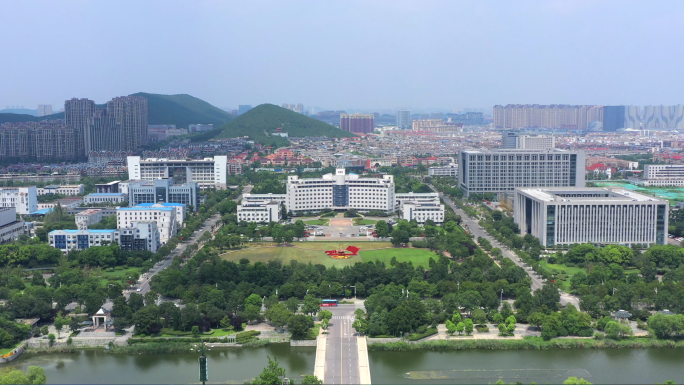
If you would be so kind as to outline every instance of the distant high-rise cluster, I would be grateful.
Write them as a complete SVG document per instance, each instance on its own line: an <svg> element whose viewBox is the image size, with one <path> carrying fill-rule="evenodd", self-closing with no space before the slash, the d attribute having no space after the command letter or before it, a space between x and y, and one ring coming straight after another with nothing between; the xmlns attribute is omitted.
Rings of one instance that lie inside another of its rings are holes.
<svg viewBox="0 0 684 385"><path fill-rule="evenodd" d="M50 104L46 105L38 105L38 116L42 117L43 116L53 115L52 114L52 105Z"/></svg>
<svg viewBox="0 0 684 385"><path fill-rule="evenodd" d="M411 114L409 110L399 110L397 113L397 126L402 129L411 129L412 127L412 121Z"/></svg>
<svg viewBox="0 0 684 385"><path fill-rule="evenodd" d="M447 122L441 119L427 119L423 120L412 120L412 130L415 131L441 132L445 132L458 131L462 128L463 124L458 124Z"/></svg>
<svg viewBox="0 0 684 385"><path fill-rule="evenodd" d="M375 116L372 114L362 114L358 113L354 114L350 114L342 113L340 116L340 129L354 133L372 133L374 129L374 122Z"/></svg>
<svg viewBox="0 0 684 385"><path fill-rule="evenodd" d="M93 151L134 151L139 149L148 142L148 106L146 98L138 96L116 97L108 102L105 109L97 108L94 101L87 99L72 99L65 102L65 123L74 128L76 135L76 151L82 156Z"/></svg>
<svg viewBox="0 0 684 385"><path fill-rule="evenodd" d="M302 103L293 104L283 103L282 106L284 108L291 110L295 112L304 114L305 113L304 106Z"/></svg>
<svg viewBox="0 0 684 385"><path fill-rule="evenodd" d="M34 159L38 161L71 160L78 159L80 154L76 151L76 133L73 127L58 121L46 121L42 122L30 122L8 123L0 125L0 158Z"/></svg>
<svg viewBox="0 0 684 385"><path fill-rule="evenodd" d="M511 104L504 106L498 105L494 106L493 116L495 128L513 129L532 128L557 128L586 130L591 122L598 121L603 121L603 106L581 105L540 105L536 104L530 105Z"/></svg>
<svg viewBox="0 0 684 385"><path fill-rule="evenodd" d="M603 107L603 131L615 131L622 128L645 129L680 129L684 128L684 105L663 105L659 106L607 106Z"/></svg>

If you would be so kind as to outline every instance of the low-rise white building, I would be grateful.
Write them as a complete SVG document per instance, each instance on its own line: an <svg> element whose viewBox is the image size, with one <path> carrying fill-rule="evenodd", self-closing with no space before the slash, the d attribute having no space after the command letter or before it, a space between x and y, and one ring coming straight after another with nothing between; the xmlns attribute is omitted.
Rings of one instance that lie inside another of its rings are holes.
<svg viewBox="0 0 684 385"><path fill-rule="evenodd" d="M428 176L449 176L454 178L458 177L458 165L453 163L445 166L437 166L428 168Z"/></svg>
<svg viewBox="0 0 684 385"><path fill-rule="evenodd" d="M87 230L89 226L98 223L102 220L103 216L102 210L98 209L90 209L79 212L75 215L75 219L78 230Z"/></svg>
<svg viewBox="0 0 684 385"><path fill-rule="evenodd" d="M429 219L438 224L444 222L445 208L439 199L438 193L396 193L397 209L401 211L401 218L409 221L414 219L419 223L423 223Z"/></svg>
<svg viewBox="0 0 684 385"><path fill-rule="evenodd" d="M73 250L84 250L94 246L100 246L117 242L119 238L119 234L118 230L108 229L102 230L53 230L48 235L48 240L50 245L66 252Z"/></svg>
<svg viewBox="0 0 684 385"><path fill-rule="evenodd" d="M52 185L46 186L42 188L37 188L37 196L52 194L68 195L82 195L85 193L84 184L79 184L77 185Z"/></svg>
<svg viewBox="0 0 684 385"><path fill-rule="evenodd" d="M119 243L121 250L128 251L133 251L146 250L155 253L161 245L160 236L156 221L141 221L137 222L132 222L130 227L118 229L119 231Z"/></svg>
<svg viewBox="0 0 684 385"><path fill-rule="evenodd" d="M237 206L237 211L238 221L257 222L261 223L276 222L280 221L281 215L281 204L276 201L265 200L260 202L259 201L245 202Z"/></svg>
<svg viewBox="0 0 684 385"><path fill-rule="evenodd" d="M24 226L24 222L16 219L16 209L13 207L4 207L0 209L0 243L11 242L19 238L19 236L25 233Z"/></svg>
<svg viewBox="0 0 684 385"><path fill-rule="evenodd" d="M100 203L105 204L115 204L125 202L128 198L127 194L121 193L94 193L84 196L84 204Z"/></svg>
<svg viewBox="0 0 684 385"><path fill-rule="evenodd" d="M164 244L171 238L177 234L178 228L178 223L176 217L176 208L172 207L121 207L117 209L117 228L124 228L131 227L134 222L147 221L156 221L160 236L160 241Z"/></svg>
<svg viewBox="0 0 684 385"><path fill-rule="evenodd" d="M666 186L679 187L684 186L684 164L677 164L657 165L649 164L644 166L643 179L635 178L629 178L630 182L637 185L646 186Z"/></svg>
<svg viewBox="0 0 684 385"><path fill-rule="evenodd" d="M142 203L135 206L135 207L152 208L161 208L163 207L174 208L176 212L176 220L179 227L180 228L184 222L186 215L187 211L187 207L185 204L177 203L158 203L154 204L148 203Z"/></svg>
<svg viewBox="0 0 684 385"><path fill-rule="evenodd" d="M38 209L37 191L35 186L29 187L4 187L0 188L0 207L12 207L16 209L16 213L23 215L37 211Z"/></svg>

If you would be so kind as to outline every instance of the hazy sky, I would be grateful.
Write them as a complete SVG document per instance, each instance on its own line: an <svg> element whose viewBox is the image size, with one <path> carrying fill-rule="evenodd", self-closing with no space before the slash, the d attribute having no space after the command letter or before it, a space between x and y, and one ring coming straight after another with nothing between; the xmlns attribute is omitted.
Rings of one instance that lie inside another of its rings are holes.
<svg viewBox="0 0 684 385"><path fill-rule="evenodd" d="M423 1L293 1L197 1L148 0L120 1L0 0L0 109L12 104L33 108L44 102L61 108L65 99L84 96L101 103L113 97L141 91L167 94L188 93L222 108L250 104L291 102L334 109L458 108L471 107L490 109L493 104L521 103L616 104L684 104L684 79L682 41L684 34L684 1L580 1Z"/></svg>

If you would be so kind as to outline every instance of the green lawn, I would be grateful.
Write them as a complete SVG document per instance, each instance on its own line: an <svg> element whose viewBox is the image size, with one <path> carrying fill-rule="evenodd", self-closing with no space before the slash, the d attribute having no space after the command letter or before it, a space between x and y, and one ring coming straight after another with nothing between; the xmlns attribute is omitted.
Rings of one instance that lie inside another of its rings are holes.
<svg viewBox="0 0 684 385"><path fill-rule="evenodd" d="M367 262L379 260L389 264L392 258L395 256L398 262L412 262L414 266L422 265L424 267L428 267L430 258L437 260L438 258L435 253L427 249L405 248L394 248L390 249L360 252L363 262Z"/></svg>
<svg viewBox="0 0 684 385"><path fill-rule="evenodd" d="M376 222L377 221L365 219L360 218L356 218L353 221L355 226L356 225L374 225Z"/></svg>
<svg viewBox="0 0 684 385"><path fill-rule="evenodd" d="M363 251L391 247L391 243L387 242L293 242L292 246L262 247L258 248L250 247L242 250L221 255L223 259L236 262L243 258L247 258L252 262L267 262L271 260L281 260L284 264L288 264L292 260L296 260L303 263L322 264L329 267L334 266L340 267L351 266L357 262L362 262L362 256L371 251ZM345 249L351 245L361 248L359 255L351 257L347 259L334 259L328 256L323 252L326 250ZM263 243L260 245L270 246L270 243Z"/></svg>
<svg viewBox="0 0 684 385"><path fill-rule="evenodd" d="M557 274L556 279L561 281L562 289L567 292L570 290L570 278L579 272L582 272L586 274L586 269L578 267L569 267L565 265L559 264L550 264L545 261L541 261L540 266L545 270L553 274ZM561 273L564 271L566 273Z"/></svg>
<svg viewBox="0 0 684 385"><path fill-rule="evenodd" d="M329 219L317 219L313 220L310 220L303 222L308 225L327 226L329 221Z"/></svg>
<svg viewBox="0 0 684 385"><path fill-rule="evenodd" d="M102 278L101 283L105 288L108 283L112 282L117 282L125 286L127 282L124 282L125 278L127 278L130 274L137 273L139 274L142 268L132 267L131 268L120 270L113 270L107 269L103 271L103 280Z"/></svg>
<svg viewBox="0 0 684 385"><path fill-rule="evenodd" d="M23 341L22 342L18 342L18 343L8 348L0 349L0 355L4 355L7 354L13 350L20 345Z"/></svg>

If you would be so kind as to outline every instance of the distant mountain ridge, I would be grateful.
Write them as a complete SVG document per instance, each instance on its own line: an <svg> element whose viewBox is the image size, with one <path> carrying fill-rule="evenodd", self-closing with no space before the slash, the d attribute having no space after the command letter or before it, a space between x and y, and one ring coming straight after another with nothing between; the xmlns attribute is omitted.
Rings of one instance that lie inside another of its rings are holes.
<svg viewBox="0 0 684 385"><path fill-rule="evenodd" d="M38 110L26 109L2 109L4 110L0 110L0 114L10 113L15 114L21 114L25 115L38 116Z"/></svg>
<svg viewBox="0 0 684 385"><path fill-rule="evenodd" d="M271 104L262 104L251 109L220 128L220 133L215 137L226 138L247 136L258 143L279 147L289 145L287 138L271 135L279 127L291 137L320 136L326 136L331 138L354 137L354 134L296 112Z"/></svg>
<svg viewBox="0 0 684 385"><path fill-rule="evenodd" d="M171 95L165 95L140 92L129 96L142 96L148 99L148 124L152 125L163 124L175 124L177 128L187 128L191 124L213 124L218 127L232 120L234 116L200 99L187 94ZM8 113L0 113L0 124L7 122L19 122L64 119L64 112L41 117L24 114ZM97 107L104 108L106 103Z"/></svg>

